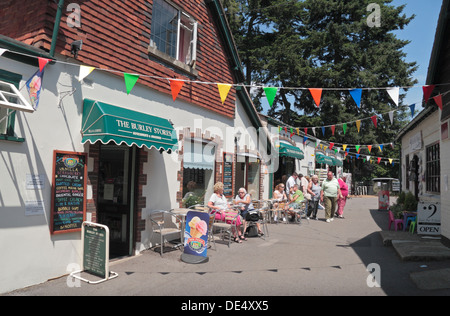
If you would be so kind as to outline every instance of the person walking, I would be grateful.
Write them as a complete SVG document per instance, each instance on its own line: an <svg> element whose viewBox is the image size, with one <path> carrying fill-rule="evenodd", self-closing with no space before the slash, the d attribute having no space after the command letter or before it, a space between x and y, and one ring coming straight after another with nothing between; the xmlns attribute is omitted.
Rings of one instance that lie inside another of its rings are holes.
<svg viewBox="0 0 450 316"><path fill-rule="evenodd" d="M321 187L321 195L320 200L324 203L325 211L325 218L327 223L333 221L336 207L337 198L343 197L342 196L340 189L338 180L336 179L331 171L328 171L327 175L327 179L324 180Z"/></svg>
<svg viewBox="0 0 450 316"><path fill-rule="evenodd" d="M346 203L346 201L348 194L348 186L346 183L346 176L342 175L338 181L339 183L341 193L341 197L337 199L337 211L336 213L338 218L344 218L343 215L344 208Z"/></svg>
<svg viewBox="0 0 450 316"><path fill-rule="evenodd" d="M312 218L317 220L317 214L321 191L321 187L319 183L319 179L317 175L313 175L311 180L308 186L307 192L311 195L311 199L308 204L309 204L308 207L307 218L310 218L312 213Z"/></svg>

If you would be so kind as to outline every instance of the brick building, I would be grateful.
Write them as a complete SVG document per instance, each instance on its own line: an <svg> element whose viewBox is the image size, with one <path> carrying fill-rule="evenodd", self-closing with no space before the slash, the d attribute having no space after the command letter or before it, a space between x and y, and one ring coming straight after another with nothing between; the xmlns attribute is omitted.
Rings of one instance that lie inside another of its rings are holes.
<svg viewBox="0 0 450 316"><path fill-rule="evenodd" d="M0 252L6 254L2 264L4 273L0 277L0 293L34 284L68 273L67 267L80 261L81 242L79 230L55 231L55 171L59 152L84 161L87 176L84 194L86 204L82 214L84 220L105 224L111 228L111 256L133 255L154 245L148 223L148 211L156 209L166 210L182 206L188 182L195 181L198 195L206 202L211 194L214 182L225 181L230 198L242 184L258 198L268 196L262 185L265 175L261 167L271 159L267 154L267 135L245 87L237 84L244 82L240 61L219 0L202 0L76 1L2 1L0 8L0 92L13 92L26 98L25 104L6 105L0 101L0 172L2 179L0 186ZM29 110L33 100L28 97L26 82L39 72L40 61L44 66L38 108ZM224 177L224 157L229 157L232 174L230 178ZM222 102L219 85L230 90Z"/></svg>

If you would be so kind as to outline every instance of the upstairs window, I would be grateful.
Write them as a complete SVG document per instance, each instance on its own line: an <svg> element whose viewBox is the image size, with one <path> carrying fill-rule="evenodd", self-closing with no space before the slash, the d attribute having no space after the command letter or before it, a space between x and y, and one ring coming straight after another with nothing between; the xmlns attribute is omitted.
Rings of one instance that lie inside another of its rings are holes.
<svg viewBox="0 0 450 316"><path fill-rule="evenodd" d="M155 49L164 54L187 65L194 66L196 58L197 36L197 23L190 16L179 10L164 0L154 0L153 7L150 41L150 47Z"/></svg>
<svg viewBox="0 0 450 316"><path fill-rule="evenodd" d="M16 111L34 112L34 109L22 95L18 89L19 84L22 77L21 75L9 72L4 70L0 70L0 140L7 140L20 142L25 141L21 138L17 138L14 131L15 125Z"/></svg>

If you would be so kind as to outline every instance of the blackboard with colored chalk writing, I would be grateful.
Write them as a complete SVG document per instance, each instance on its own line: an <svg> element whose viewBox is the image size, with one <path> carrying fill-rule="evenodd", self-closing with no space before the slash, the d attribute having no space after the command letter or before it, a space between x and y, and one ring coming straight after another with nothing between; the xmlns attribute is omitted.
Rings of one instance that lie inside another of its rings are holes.
<svg viewBox="0 0 450 316"><path fill-rule="evenodd" d="M83 153L60 151L54 150L53 171L51 215L51 234L65 233L77 231L81 231L82 225L85 218L86 200L86 190L87 170L86 166L87 154Z"/></svg>

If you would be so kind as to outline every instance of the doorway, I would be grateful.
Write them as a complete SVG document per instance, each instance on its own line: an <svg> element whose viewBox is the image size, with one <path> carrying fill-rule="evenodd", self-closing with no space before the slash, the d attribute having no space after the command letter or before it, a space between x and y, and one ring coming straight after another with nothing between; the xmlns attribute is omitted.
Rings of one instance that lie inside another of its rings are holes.
<svg viewBox="0 0 450 316"><path fill-rule="evenodd" d="M102 145L100 149L99 162L98 189L98 223L108 226L110 233L110 258L131 255L133 250L134 214L134 191L136 179L136 146L130 147L123 145L119 146L115 145Z"/></svg>

